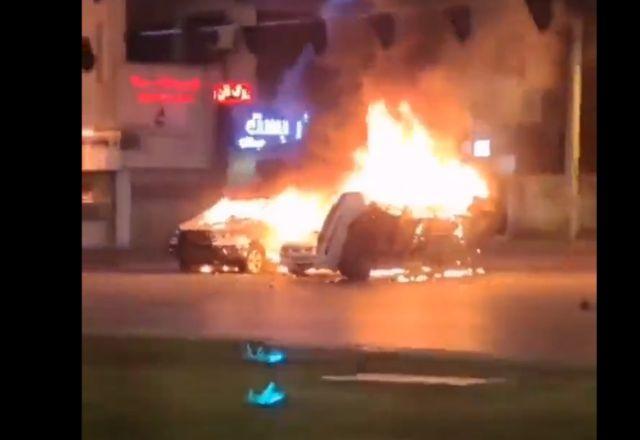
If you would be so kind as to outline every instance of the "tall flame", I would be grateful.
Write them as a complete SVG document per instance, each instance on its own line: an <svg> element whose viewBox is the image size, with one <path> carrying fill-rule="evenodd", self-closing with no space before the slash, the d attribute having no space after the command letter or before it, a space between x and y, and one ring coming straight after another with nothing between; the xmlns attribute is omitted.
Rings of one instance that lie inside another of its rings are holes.
<svg viewBox="0 0 640 440"><path fill-rule="evenodd" d="M368 134L367 145L355 152L355 169L340 188L338 194L325 194L318 192L306 192L290 187L278 195L268 199L234 200L223 198L203 214L203 221L210 224L224 222L233 217L264 221L273 230L272 235L264 239L270 255L276 255L281 245L286 242L308 240L313 233L321 228L324 219L336 197L343 191L361 191L367 200L384 205L410 209L415 215L425 217L450 217L466 213L475 197L488 197L488 185L473 168L460 162L456 157L447 157L436 150L434 141L427 129L414 114L406 101L399 105L397 118L393 116L382 100L369 105L367 117Z"/></svg>
<svg viewBox="0 0 640 440"><path fill-rule="evenodd" d="M368 134L368 145L356 152L356 170L348 179L343 190L362 192L368 200L383 204L399 207L406 207L419 216L430 216L449 217L466 213L475 197L488 197L488 188L486 183L476 171L453 157L446 157L436 151L435 144L427 129L413 113L407 102L402 102L398 108L398 120L391 114L384 102L380 101L369 106L367 118Z"/></svg>
<svg viewBox="0 0 640 440"><path fill-rule="evenodd" d="M309 241L315 232L320 230L326 214L331 206L332 200L318 193L303 192L293 187L289 187L277 196L268 199L264 198L245 200L231 200L227 198L222 199L212 207L203 213L201 222L211 225L228 221L232 217L243 219L258 220L267 224L270 228L270 235L263 238L263 243L270 258L275 260L283 243Z"/></svg>

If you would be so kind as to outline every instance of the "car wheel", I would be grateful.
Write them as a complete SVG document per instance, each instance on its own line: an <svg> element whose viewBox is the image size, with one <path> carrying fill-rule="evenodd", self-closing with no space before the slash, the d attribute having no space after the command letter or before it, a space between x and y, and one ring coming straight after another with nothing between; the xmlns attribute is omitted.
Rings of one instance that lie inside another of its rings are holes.
<svg viewBox="0 0 640 440"><path fill-rule="evenodd" d="M364 281L368 280L372 266L372 250L375 246L375 237L371 232L370 226L366 223L355 223L350 226L343 248L342 254L338 265L338 269L341 275L351 281Z"/></svg>
<svg viewBox="0 0 640 440"><path fill-rule="evenodd" d="M370 252L367 246L365 246L363 241L348 237L343 248L343 254L339 262L338 267L339 273L349 280L356 281L365 281L369 278L371 269Z"/></svg>
<svg viewBox="0 0 640 440"><path fill-rule="evenodd" d="M350 258L343 258L340 262L338 268L341 275L351 281L365 281L369 279L371 269L371 265L368 259L364 255L361 255Z"/></svg>
<svg viewBox="0 0 640 440"><path fill-rule="evenodd" d="M256 244L252 244L247 251L247 255L245 259L239 267L240 271L245 273L256 274L262 272L265 265L265 252L260 246Z"/></svg>

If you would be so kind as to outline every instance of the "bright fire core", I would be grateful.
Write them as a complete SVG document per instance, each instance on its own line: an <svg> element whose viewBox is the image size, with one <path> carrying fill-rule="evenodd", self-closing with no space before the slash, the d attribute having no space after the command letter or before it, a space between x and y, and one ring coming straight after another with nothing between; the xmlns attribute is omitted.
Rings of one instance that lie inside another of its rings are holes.
<svg viewBox="0 0 640 440"><path fill-rule="evenodd" d="M405 101L400 104L394 116L382 100L369 105L366 122L368 129L367 144L356 151L354 169L337 193L329 195L325 192L305 192L291 187L269 199L237 200L222 199L204 214L204 221L208 223L223 222L232 216L264 221L274 232L267 240L268 254L277 254L282 243L306 241L320 228L332 204L341 193L348 191L361 192L368 201L396 208L408 208L418 217L449 217L465 214L475 197L485 198L489 196L487 184L476 170L460 161L457 157L447 156L439 151L433 138Z"/></svg>
<svg viewBox="0 0 640 440"><path fill-rule="evenodd" d="M462 163L455 157L439 155L434 141L427 129L413 113L407 102L402 102L398 108L398 117L394 118L384 102L377 102L369 106L367 118L368 133L366 146L356 152L356 168L342 190L362 192L368 200L396 207L407 207L413 211L415 215L427 217L450 217L466 213L475 197L488 197L488 187L482 177L472 168Z"/></svg>

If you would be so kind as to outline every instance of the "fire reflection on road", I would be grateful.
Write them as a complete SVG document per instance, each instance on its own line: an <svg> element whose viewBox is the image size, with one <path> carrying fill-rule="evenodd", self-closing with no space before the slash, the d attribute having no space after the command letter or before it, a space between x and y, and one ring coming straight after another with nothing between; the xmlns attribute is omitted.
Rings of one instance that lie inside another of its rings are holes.
<svg viewBox="0 0 640 440"><path fill-rule="evenodd" d="M287 343L316 346L367 345L386 348L414 348L485 353L501 357L543 359L595 363L595 313L586 313L578 306L584 298L595 301L595 273L537 273L536 277L523 273L490 273L484 276L405 284L382 281L330 284L313 277L299 279L278 274L261 276L226 275L217 277L169 274L146 275L132 274L87 274L83 276L83 331L91 333L113 333L156 334L193 337L235 337L278 340Z"/></svg>

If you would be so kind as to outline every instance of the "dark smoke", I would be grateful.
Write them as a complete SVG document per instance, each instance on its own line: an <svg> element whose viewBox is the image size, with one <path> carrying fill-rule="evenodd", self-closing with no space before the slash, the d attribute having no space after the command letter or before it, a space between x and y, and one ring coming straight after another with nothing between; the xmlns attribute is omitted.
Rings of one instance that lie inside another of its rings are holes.
<svg viewBox="0 0 640 440"><path fill-rule="evenodd" d="M548 30L541 34L522 0L494 0L490 2L469 2L469 26L463 44L446 7L424 2L378 2L373 12L391 12L396 20L395 43L385 50L363 14L338 15L337 8L326 7L328 44L326 52L309 63L302 76L306 88L305 97L315 110L313 123L308 134L308 153L303 163L272 184L274 192L292 184L310 190L334 190L353 167L353 152L366 141L365 111L370 103L383 98L391 108L406 99L427 126L439 147L452 154L480 127L487 126L502 134L502 144L536 142L549 146L562 130L563 122L566 45L564 32L566 17L562 6L554 2L553 19ZM554 103L550 109L544 102Z"/></svg>

